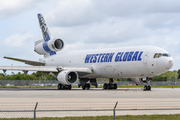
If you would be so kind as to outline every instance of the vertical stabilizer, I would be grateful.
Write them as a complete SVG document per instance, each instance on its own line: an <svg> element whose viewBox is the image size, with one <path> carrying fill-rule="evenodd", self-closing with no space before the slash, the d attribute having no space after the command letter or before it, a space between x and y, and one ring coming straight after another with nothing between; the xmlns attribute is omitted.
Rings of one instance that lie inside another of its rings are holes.
<svg viewBox="0 0 180 120"><path fill-rule="evenodd" d="M42 14L38 14L38 18L40 27L41 28L44 41L46 42L50 40L52 38L47 26L44 19Z"/></svg>

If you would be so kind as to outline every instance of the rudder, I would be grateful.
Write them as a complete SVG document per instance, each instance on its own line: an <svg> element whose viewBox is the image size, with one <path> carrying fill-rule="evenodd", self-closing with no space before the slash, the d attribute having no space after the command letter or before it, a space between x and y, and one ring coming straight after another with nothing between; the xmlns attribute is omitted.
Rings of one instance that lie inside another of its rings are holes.
<svg viewBox="0 0 180 120"><path fill-rule="evenodd" d="M40 27L41 28L44 41L46 42L50 40L52 38L47 26L42 14L38 14L38 18Z"/></svg>

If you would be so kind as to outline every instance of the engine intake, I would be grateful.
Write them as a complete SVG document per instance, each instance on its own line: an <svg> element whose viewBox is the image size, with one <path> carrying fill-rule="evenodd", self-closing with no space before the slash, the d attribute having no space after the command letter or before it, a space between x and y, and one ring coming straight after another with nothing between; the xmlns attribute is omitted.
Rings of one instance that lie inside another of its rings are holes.
<svg viewBox="0 0 180 120"><path fill-rule="evenodd" d="M66 85L71 85L77 82L78 80L78 76L77 72L73 71L62 71L58 74L57 79L61 84Z"/></svg>
<svg viewBox="0 0 180 120"><path fill-rule="evenodd" d="M38 41L36 42L35 45L34 51L39 54L42 55L46 55L44 54L50 53L50 54L54 53L63 49L64 45L64 44L63 40L62 40L58 38L55 38L50 40L46 42L42 41L44 40Z"/></svg>
<svg viewBox="0 0 180 120"><path fill-rule="evenodd" d="M64 44L63 40L62 40L58 38L59 39L52 39L55 41L53 43L55 44L52 44L52 47L57 51L61 50L64 46Z"/></svg>

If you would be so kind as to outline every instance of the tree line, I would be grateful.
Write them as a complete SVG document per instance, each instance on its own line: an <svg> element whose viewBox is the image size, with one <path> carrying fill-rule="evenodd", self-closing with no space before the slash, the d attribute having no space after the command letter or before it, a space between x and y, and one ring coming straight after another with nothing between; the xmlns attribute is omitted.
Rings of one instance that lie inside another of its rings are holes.
<svg viewBox="0 0 180 120"><path fill-rule="evenodd" d="M31 74L26 74L19 72L16 74L15 75L13 71L9 76L9 74L1 73L0 74L0 80L45 80L43 79L50 80L56 80L56 77L53 76L47 73L37 72L35 72Z"/></svg>
<svg viewBox="0 0 180 120"><path fill-rule="evenodd" d="M53 76L47 73L37 72L35 72L31 74L27 74L27 75L23 73L19 72L16 74L15 74L12 72L11 74L1 73L0 74L0 80L56 80L56 77ZM180 70L176 71L178 70L173 70L175 71L168 71L160 75L153 77L153 81L179 81L180 79ZM130 79L123 78L119 79L121 78L116 78L113 80L118 81L130 81ZM100 80L108 80L106 79L97 79Z"/></svg>

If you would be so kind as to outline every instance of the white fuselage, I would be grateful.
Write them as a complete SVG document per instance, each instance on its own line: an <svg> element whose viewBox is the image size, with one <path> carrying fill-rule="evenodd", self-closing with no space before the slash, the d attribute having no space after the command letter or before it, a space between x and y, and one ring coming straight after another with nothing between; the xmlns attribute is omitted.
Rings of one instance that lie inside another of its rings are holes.
<svg viewBox="0 0 180 120"><path fill-rule="evenodd" d="M81 78L136 78L153 77L157 75L161 74L169 70L173 65L173 58L170 56L165 56L169 54L168 53L167 51L161 48L152 46L138 46L134 47L125 47L109 49L100 49L94 50L78 51L74 52L64 53L59 52L59 54L51 56L45 58L46 66L50 66L81 67L87 67L92 68L93 72L92 74L82 75L78 76ZM154 58L155 54L160 54L161 56Z"/></svg>

